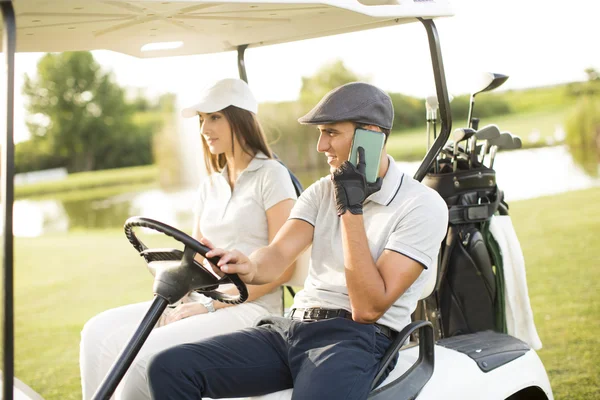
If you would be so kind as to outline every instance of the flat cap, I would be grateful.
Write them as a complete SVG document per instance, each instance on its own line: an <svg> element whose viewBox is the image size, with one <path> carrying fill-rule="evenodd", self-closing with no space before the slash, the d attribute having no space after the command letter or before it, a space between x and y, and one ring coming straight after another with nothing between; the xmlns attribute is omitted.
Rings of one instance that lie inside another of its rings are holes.
<svg viewBox="0 0 600 400"><path fill-rule="evenodd" d="M348 121L369 125L373 125L388 129L392 128L394 116L394 112L391 99L387 93L372 85L360 82L355 82L346 84L335 89L326 94L316 106L306 115L298 119L298 122L302 124L325 124Z"/></svg>

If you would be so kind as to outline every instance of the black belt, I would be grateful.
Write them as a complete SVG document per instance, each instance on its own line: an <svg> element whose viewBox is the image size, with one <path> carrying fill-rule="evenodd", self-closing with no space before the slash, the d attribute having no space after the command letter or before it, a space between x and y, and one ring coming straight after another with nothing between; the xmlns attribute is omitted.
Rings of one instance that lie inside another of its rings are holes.
<svg viewBox="0 0 600 400"><path fill-rule="evenodd" d="M300 308L296 309L293 309L290 314L290 318L292 319L304 321L314 321L335 318L343 318L352 320L352 315L349 311L342 309L309 308ZM374 323L375 327L385 336L393 341L398 332L386 326L376 323Z"/></svg>

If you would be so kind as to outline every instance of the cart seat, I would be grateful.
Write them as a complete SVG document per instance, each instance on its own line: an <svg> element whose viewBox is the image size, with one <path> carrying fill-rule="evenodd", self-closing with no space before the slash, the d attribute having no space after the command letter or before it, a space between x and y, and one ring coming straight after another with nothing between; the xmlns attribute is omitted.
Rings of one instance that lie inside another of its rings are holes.
<svg viewBox="0 0 600 400"><path fill-rule="evenodd" d="M550 386L538 355L533 351L529 351L510 362L511 368L500 367L490 372L484 373L474 361L467 355L451 349L436 345L434 350L435 356L435 370L431 378L419 393L419 399L458 399L503 398L507 397L514 392L506 382L515 382L515 371L518 371L520 377L517 381L526 382L542 382L541 388L547 393L551 393ZM399 350L399 357L396 366L378 388L384 387L400 378L417 360L419 356L419 347L409 345ZM293 388L249 399L253 400L291 400ZM384 399L395 400L404 397L392 396L385 396L385 390L377 395L371 394L374 399ZM409 396L404 398L413 398Z"/></svg>

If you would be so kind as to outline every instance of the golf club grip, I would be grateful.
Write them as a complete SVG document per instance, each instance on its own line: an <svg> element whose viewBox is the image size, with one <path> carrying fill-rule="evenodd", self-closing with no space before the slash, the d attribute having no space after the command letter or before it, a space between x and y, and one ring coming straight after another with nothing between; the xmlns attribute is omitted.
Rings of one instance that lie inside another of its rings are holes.
<svg viewBox="0 0 600 400"><path fill-rule="evenodd" d="M168 304L167 300L159 296L156 296L149 309L138 327L102 382L100 386L94 395L92 400L109 400L127 371L159 319Z"/></svg>

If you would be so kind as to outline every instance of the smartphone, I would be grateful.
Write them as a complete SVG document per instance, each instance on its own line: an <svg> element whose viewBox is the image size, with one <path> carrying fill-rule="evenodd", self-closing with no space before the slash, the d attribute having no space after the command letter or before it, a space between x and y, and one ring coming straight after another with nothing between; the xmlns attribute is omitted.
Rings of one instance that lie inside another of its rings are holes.
<svg viewBox="0 0 600 400"><path fill-rule="evenodd" d="M376 181L379 170L381 155L385 141L385 133L358 128L356 128L351 148L350 156L349 160L353 165L357 166L358 162L358 147L362 147L365 152L366 176L367 182L372 183Z"/></svg>

